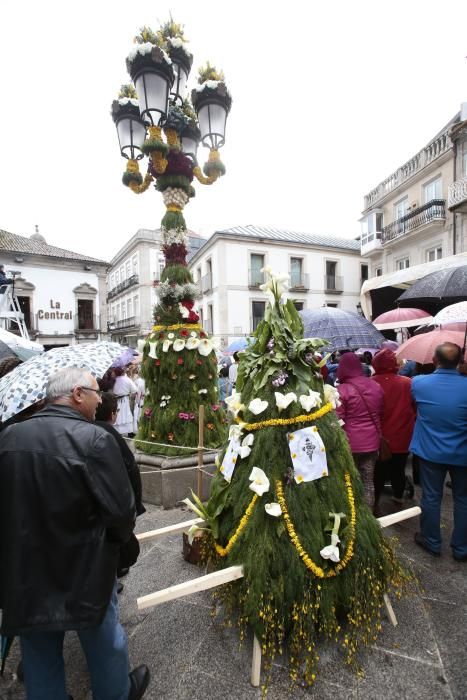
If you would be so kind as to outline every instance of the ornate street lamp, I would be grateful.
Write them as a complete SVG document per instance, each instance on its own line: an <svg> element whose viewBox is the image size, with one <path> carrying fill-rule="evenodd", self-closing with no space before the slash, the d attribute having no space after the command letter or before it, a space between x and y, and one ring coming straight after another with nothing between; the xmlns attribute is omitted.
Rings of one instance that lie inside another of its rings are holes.
<svg viewBox="0 0 467 700"><path fill-rule="evenodd" d="M217 398L217 362L214 342L199 324L197 305L199 291L187 266L187 231L182 209L196 193L192 184L195 177L202 185L211 185L226 172L218 151L225 143L226 120L232 101L222 74L209 64L199 71L198 84L191 94L192 104L186 95L188 78L194 57L187 49L182 27L170 20L156 32L144 27L135 39L136 45L127 58L127 67L134 85L123 86L118 99L112 104L112 113L117 129L121 153L128 161L122 182L136 194L144 193L152 184L162 195L166 210L161 223L162 241L166 264L157 287L158 301L154 311L155 326L140 348L144 352L143 371L148 391L138 435L141 449L151 452L174 453L163 447L169 445L197 446L198 434L193 424L200 402L205 405L207 430L204 445L213 447L219 444L224 426L224 415ZM200 142L209 149L209 158L202 171L197 162L197 150ZM147 170L143 178L139 170L139 161L147 155ZM163 443L158 448L146 446L152 442Z"/></svg>

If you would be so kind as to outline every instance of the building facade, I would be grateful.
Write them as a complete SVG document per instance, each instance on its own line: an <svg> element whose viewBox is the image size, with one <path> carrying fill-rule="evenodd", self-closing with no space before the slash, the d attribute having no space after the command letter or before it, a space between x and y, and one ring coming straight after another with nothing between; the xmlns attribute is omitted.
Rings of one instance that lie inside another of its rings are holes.
<svg viewBox="0 0 467 700"><path fill-rule="evenodd" d="M264 282L263 267L268 266L280 272L288 272L290 276L290 290L289 297L293 299L298 309L315 308L326 305L356 312L359 301L361 284L368 277L368 262L361 259L359 240L342 239L254 226L246 226L217 231L190 260L190 268L202 295L200 302L200 317L204 327L207 331L220 338L222 347L227 346L233 339L248 335L255 330L265 312L265 296L259 287Z"/></svg>
<svg viewBox="0 0 467 700"><path fill-rule="evenodd" d="M459 113L422 149L364 197L364 209L362 213L361 255L368 261L370 278L364 289L381 284L371 279L386 275L389 287L391 280L389 276L402 277L396 273L430 263L436 268L438 261L467 251L467 103L463 103ZM376 304L375 311L381 313L381 305ZM397 289L393 296L397 299Z"/></svg>
<svg viewBox="0 0 467 700"><path fill-rule="evenodd" d="M107 298L108 330L112 340L135 347L137 339L148 334L153 324L153 310L157 300L155 284L159 281L165 263L162 247L162 238L160 230L139 229L135 235L121 248L111 261L107 276ZM205 240L190 230L188 236L188 258L201 247Z"/></svg>
<svg viewBox="0 0 467 700"><path fill-rule="evenodd" d="M7 275L14 273L15 283L14 287L30 338L42 344L47 349L79 343L95 342L107 338L106 282L107 262L50 245L36 228L36 233L27 237L0 230L0 261L4 264ZM17 324L11 320L6 323L11 331L18 332Z"/></svg>

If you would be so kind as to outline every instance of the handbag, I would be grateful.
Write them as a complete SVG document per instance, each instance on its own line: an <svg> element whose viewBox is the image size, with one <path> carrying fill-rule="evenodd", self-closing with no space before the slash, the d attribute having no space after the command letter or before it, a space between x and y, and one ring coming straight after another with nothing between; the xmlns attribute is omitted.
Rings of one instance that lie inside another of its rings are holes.
<svg viewBox="0 0 467 700"><path fill-rule="evenodd" d="M380 438L380 443L378 451L378 456L380 462L388 461L392 456L392 452L388 441L382 434ZM370 411L367 403L363 395L357 387L351 382L349 382L356 390L363 402L365 406L369 416L378 431L378 427Z"/></svg>

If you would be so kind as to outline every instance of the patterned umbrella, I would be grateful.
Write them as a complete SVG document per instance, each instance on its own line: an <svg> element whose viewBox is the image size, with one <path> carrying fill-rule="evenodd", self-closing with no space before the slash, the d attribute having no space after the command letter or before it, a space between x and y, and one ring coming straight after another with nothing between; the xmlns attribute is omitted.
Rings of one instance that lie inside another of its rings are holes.
<svg viewBox="0 0 467 700"><path fill-rule="evenodd" d="M445 303L449 301L452 303L463 301L467 298L467 265L463 265L455 268L446 268L429 274L418 280L397 299L397 303L403 306L411 306L414 302L419 306L426 306L431 309L436 307L441 302Z"/></svg>
<svg viewBox="0 0 467 700"><path fill-rule="evenodd" d="M50 376L61 369L72 366L88 368L94 376L101 377L112 364L115 359L120 356L125 349L120 344L105 341L89 344L80 344L67 347L54 349L31 358L0 379L0 420L3 422L37 402L45 398L46 385Z"/></svg>
<svg viewBox="0 0 467 700"><path fill-rule="evenodd" d="M361 347L379 348L385 339L383 335L364 317L354 313L331 307L322 307L315 310L304 310L299 312L304 325L304 337L320 338L329 341L329 345L324 346L327 351L344 350L354 350Z"/></svg>
<svg viewBox="0 0 467 700"><path fill-rule="evenodd" d="M419 325L430 322L432 317L429 313L421 309L413 308L402 308L398 307L380 315L372 321L373 323L378 330L385 330L397 328L406 328Z"/></svg>
<svg viewBox="0 0 467 700"><path fill-rule="evenodd" d="M434 316L432 321L433 325L444 325L456 323L463 323L467 322L467 301L463 301L448 306L443 309Z"/></svg>
<svg viewBox="0 0 467 700"><path fill-rule="evenodd" d="M414 360L422 364L427 364L431 363L436 347L440 344L446 342L454 343L462 347L464 339L464 333L439 329L431 332L414 336L401 345L396 352L397 357L400 359Z"/></svg>

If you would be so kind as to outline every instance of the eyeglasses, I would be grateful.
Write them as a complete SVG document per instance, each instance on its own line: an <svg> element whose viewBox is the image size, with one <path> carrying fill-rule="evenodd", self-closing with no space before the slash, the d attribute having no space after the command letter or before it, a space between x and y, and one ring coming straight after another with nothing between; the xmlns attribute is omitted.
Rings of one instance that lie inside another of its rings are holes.
<svg viewBox="0 0 467 700"><path fill-rule="evenodd" d="M85 391L87 390L96 393L100 398L104 392L102 390L96 389L89 387L85 387L81 386L76 388L80 388Z"/></svg>

